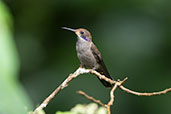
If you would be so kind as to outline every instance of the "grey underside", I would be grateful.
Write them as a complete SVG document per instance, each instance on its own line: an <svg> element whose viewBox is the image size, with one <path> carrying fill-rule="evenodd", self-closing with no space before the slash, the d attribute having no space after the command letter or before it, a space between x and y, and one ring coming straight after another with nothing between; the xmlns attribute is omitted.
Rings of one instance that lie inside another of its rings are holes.
<svg viewBox="0 0 171 114"><path fill-rule="evenodd" d="M92 43L87 41L81 40L83 39L78 39L77 44L76 42L76 47L77 55L81 63L81 65L86 66L97 71L103 75L104 75L109 78L112 79L107 70L99 52L95 52L93 50L94 50L98 51L97 49ZM111 87L112 85L104 80L101 80L100 78L100 80L103 84L104 85L107 87ZM94 47L95 48L96 48L95 50L94 48L92 51L92 44Z"/></svg>

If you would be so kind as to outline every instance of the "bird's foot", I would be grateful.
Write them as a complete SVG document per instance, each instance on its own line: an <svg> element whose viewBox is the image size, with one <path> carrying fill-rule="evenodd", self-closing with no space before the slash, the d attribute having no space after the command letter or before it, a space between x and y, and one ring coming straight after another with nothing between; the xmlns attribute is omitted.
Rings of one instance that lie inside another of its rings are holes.
<svg viewBox="0 0 171 114"><path fill-rule="evenodd" d="M85 68L85 66L81 64L80 63L80 68Z"/></svg>

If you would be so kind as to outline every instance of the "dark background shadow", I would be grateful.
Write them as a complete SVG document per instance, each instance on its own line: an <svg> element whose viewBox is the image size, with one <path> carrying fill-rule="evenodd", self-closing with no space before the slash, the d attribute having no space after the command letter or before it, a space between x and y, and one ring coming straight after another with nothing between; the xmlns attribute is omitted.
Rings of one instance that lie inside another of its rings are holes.
<svg viewBox="0 0 171 114"><path fill-rule="evenodd" d="M122 79L127 76L129 79L124 85L127 87L137 91L146 92L158 91L170 87L171 83L171 33L171 9L169 0L156 0L150 1L146 0L142 1L131 0L123 1L111 0L107 1L99 0L46 0L6 0L5 2L10 9L14 20L14 30L15 40L19 54L21 64L20 69L20 80L33 102L35 106L41 103L69 74L79 67L79 61L77 58L75 49L76 35L70 32L61 29L62 26L74 28L85 28L89 30L93 36L93 40L101 52L105 63L110 73L115 79L119 78ZM83 90L98 99L100 99L104 102L107 102L109 95L109 90L102 85L95 76L89 75L83 75L71 82L69 86L58 95L55 98L48 106L45 110L48 114L53 114L58 110L66 111L78 103L88 103L90 102L75 92L78 90ZM122 92L124 91L117 90L115 103L112 109L112 113L117 114L171 114L171 103L170 94L152 97L139 97Z"/></svg>

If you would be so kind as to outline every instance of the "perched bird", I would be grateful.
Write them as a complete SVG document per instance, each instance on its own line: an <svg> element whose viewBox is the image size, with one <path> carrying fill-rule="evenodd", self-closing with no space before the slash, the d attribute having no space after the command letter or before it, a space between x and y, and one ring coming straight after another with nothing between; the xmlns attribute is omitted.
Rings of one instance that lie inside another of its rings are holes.
<svg viewBox="0 0 171 114"><path fill-rule="evenodd" d="M64 29L74 32L77 36L76 49L78 58L79 58L81 65L81 67L87 67L95 70L101 74L106 76L106 77L111 79L113 80L108 71L107 70L107 69L104 63L101 55L97 48L92 41L92 37L89 31L85 29L82 28L78 29L73 29L66 27L62 27L62 29ZM105 87L112 87L112 85L108 82L102 79L99 79Z"/></svg>

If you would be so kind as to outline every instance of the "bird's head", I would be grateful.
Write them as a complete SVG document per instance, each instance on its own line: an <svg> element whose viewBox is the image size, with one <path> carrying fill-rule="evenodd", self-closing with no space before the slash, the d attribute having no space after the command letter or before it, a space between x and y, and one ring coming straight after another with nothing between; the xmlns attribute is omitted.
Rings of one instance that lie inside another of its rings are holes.
<svg viewBox="0 0 171 114"><path fill-rule="evenodd" d="M90 42L92 39L90 32L88 30L81 28L77 29L73 29L66 27L62 27L62 29L68 30L74 32L77 36L77 37L86 41Z"/></svg>

